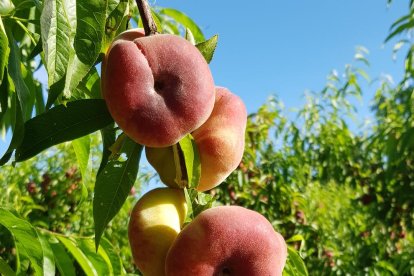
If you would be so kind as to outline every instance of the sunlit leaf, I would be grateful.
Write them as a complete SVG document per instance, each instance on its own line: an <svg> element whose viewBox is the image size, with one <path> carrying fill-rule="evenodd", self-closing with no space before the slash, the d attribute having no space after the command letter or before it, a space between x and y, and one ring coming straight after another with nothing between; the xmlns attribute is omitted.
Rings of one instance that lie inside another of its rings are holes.
<svg viewBox="0 0 414 276"><path fill-rule="evenodd" d="M82 201L86 199L88 194L87 185L88 182L90 178L90 168L89 163L90 147L90 143L91 143L89 135L86 135L86 136L76 139L72 141L72 145L74 149L82 177Z"/></svg>
<svg viewBox="0 0 414 276"><path fill-rule="evenodd" d="M18 250L19 254L23 254L25 256L30 260L31 266L34 270L37 275L43 275L43 252L41 244L37 233L35 229L26 221L17 217L12 213L4 208L0 208L0 223L10 231L15 240L15 245Z"/></svg>
<svg viewBox="0 0 414 276"><path fill-rule="evenodd" d="M12 1L10 0L2 0L0 3L0 16L4 16L7 15L12 12L15 8L15 7Z"/></svg>
<svg viewBox="0 0 414 276"><path fill-rule="evenodd" d="M73 58L74 52L72 48L76 25L76 1L70 0L44 0L43 4L43 8L40 20L43 50L45 55L45 64L48 74L48 85L49 87L64 77L66 73L70 58Z"/></svg>
<svg viewBox="0 0 414 276"><path fill-rule="evenodd" d="M9 42L2 21L1 16L0 19L0 86L2 83L3 78L4 74L6 65L7 67L8 58L10 50L9 47ZM1 5L0 8L1 10Z"/></svg>
<svg viewBox="0 0 414 276"><path fill-rule="evenodd" d="M47 236L40 234L39 235L39 239L43 252L43 271L44 275L54 275L56 270L55 263L55 257L52 249L47 238Z"/></svg>
<svg viewBox="0 0 414 276"><path fill-rule="evenodd" d="M308 272L304 263L302 259L295 250L290 247L288 247L288 258L283 272L283 276L307 276Z"/></svg>
<svg viewBox="0 0 414 276"><path fill-rule="evenodd" d="M190 29L192 33L194 36L196 42L199 43L205 40L204 36L201 30L198 26L192 19L182 12L174 9L168 8L161 8L159 11L160 13L168 16L172 18L176 21L180 23L186 28Z"/></svg>
<svg viewBox="0 0 414 276"><path fill-rule="evenodd" d="M196 46L204 57L206 59L207 63L210 63L213 57L215 50L217 46L218 39L218 35L214 35L214 36L210 38L210 39L197 44L196 45Z"/></svg>
<svg viewBox="0 0 414 276"><path fill-rule="evenodd" d="M59 235L55 236L65 247L76 260L79 264L83 270L84 273L89 276L98 276L97 270L96 269L92 263L81 249L76 241Z"/></svg>
<svg viewBox="0 0 414 276"><path fill-rule="evenodd" d="M10 45L10 54L8 66L8 70L9 74L13 81L18 98L23 119L25 121L31 117L31 107L32 107L30 103L32 99L29 89L27 87L22 75L20 53L19 46L18 48L17 43L14 39L12 33L8 32L9 41Z"/></svg>
<svg viewBox="0 0 414 276"><path fill-rule="evenodd" d="M109 0L106 12L107 14L105 26L105 30L104 43L102 44L102 48L101 52L106 53L108 47L115 37L117 35L122 32L126 30L128 18L129 8L129 4L128 0Z"/></svg>
<svg viewBox="0 0 414 276"><path fill-rule="evenodd" d="M201 166L200 159L196 143L195 142L191 135L188 135L179 141L179 145L183 155L185 164L180 164L185 166L188 182L188 188L196 188L199 182L201 171Z"/></svg>

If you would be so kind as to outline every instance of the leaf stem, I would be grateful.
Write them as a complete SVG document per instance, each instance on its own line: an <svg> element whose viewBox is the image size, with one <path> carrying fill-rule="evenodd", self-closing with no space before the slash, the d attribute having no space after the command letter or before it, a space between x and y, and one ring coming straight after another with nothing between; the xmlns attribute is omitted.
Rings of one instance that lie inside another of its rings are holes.
<svg viewBox="0 0 414 276"><path fill-rule="evenodd" d="M146 37L147 36L157 34L157 27L154 20L152 16L151 9L147 1L148 0L136 0L136 1L142 21Z"/></svg>

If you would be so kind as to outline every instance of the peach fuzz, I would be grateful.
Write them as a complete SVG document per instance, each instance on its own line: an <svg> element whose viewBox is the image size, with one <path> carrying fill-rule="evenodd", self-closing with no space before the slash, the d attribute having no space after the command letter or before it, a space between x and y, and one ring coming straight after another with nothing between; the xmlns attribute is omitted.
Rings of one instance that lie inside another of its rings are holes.
<svg viewBox="0 0 414 276"><path fill-rule="evenodd" d="M175 144L183 137L196 129L206 121L212 111L214 103L214 81L207 63L197 48L182 37L166 34L161 34L145 37L142 30L130 30L119 35L110 46L107 52L102 65L102 94L107 104L109 111L117 124L131 139L140 144L153 147L165 147Z"/></svg>
<svg viewBox="0 0 414 276"><path fill-rule="evenodd" d="M274 230L269 221L259 213L239 206L221 206L205 210L181 231L168 252L166 260L166 276L194 275L201 276L224 275L251 276L281 276L287 257L287 246L282 236Z"/></svg>

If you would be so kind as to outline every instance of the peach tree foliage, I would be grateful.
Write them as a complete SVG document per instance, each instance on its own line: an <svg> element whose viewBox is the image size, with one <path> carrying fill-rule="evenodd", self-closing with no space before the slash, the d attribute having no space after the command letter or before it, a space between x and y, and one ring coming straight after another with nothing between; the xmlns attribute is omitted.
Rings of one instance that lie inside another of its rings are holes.
<svg viewBox="0 0 414 276"><path fill-rule="evenodd" d="M122 257L124 245L120 241L118 249L112 235L104 235L104 231L113 234L124 230L107 227L116 215L124 212L121 206L128 206L128 196L137 178L142 147L123 135L115 125L101 97L100 78L97 67L101 63L104 53L115 36L133 25L142 25L135 3L127 0L86 1L36 0L31 1L5 0L0 5L0 124L4 134L7 130L13 135L9 147L0 160L4 171L11 164L18 166L17 175L10 168L8 181L13 179L0 208L1 239L8 242L1 249L0 272L6 274L33 274L37 275L58 273L72 275L82 271L86 274L119 275L132 268L131 264L122 264L129 259ZM180 11L169 8L153 7L152 12L158 32L165 32L183 36L197 47L207 61L211 61L217 42L217 35L207 40L195 22ZM199 161L191 138L187 137L179 145L191 187L191 181L197 182L199 177ZM189 219L211 204L211 198L197 194L192 188L187 191L187 198L191 205ZM42 65L47 70L47 83L41 83L34 75ZM70 157L58 150L68 150L66 146L50 147L70 141ZM99 145L92 134L98 131L100 136ZM303 265L298 257L296 265ZM95 152L97 147L101 149L100 153ZM121 235L114 234L121 240Z"/></svg>
<svg viewBox="0 0 414 276"><path fill-rule="evenodd" d="M373 123L365 125L358 117L355 100L362 97L363 87L372 82L365 70L369 65L364 48L359 49L356 55L356 65L347 65L343 73L334 73L329 76L327 85L319 92L307 94L305 105L292 116L284 109L281 101L273 97L255 113L250 115L246 135L246 150L239 168L218 189L211 191L221 203L241 205L265 214L285 237L292 237L286 241L299 250L309 271L316 275L346 274L355 275L414 275L414 212L414 106L413 65L414 49L409 34L413 29L414 4L410 1L408 14L398 19L391 27L385 42L396 39L395 53L404 57L405 73L402 80L395 84L386 77L375 83L376 92L372 100Z"/></svg>

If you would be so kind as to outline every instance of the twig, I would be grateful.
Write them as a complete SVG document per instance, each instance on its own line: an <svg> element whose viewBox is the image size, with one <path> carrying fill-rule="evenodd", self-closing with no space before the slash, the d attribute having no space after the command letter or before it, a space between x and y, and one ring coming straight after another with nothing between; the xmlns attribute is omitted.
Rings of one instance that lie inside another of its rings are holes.
<svg viewBox="0 0 414 276"><path fill-rule="evenodd" d="M137 5L139 10L140 17L141 17L146 37L147 36L157 34L157 27L154 20L152 16L151 9L147 1L148 0L136 0Z"/></svg>

